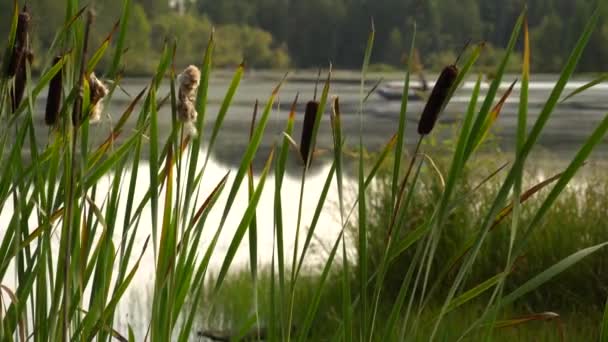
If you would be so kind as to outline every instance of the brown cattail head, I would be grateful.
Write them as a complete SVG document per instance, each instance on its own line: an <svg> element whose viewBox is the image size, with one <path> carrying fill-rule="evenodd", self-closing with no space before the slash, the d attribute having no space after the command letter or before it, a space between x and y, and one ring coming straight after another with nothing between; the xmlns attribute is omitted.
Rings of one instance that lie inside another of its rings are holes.
<svg viewBox="0 0 608 342"><path fill-rule="evenodd" d="M19 14L14 45L8 66L7 75L9 78L14 76L18 73L19 69L24 62L24 57L27 57L29 24L31 19L29 12L25 5L23 9Z"/></svg>
<svg viewBox="0 0 608 342"><path fill-rule="evenodd" d="M16 38L17 44L24 44L20 46L27 47L26 44L28 36L29 30L29 24L31 20L31 16L27 7L28 6L24 6L18 17L18 24L16 34Z"/></svg>
<svg viewBox="0 0 608 342"><path fill-rule="evenodd" d="M14 82L14 86L11 93L11 98L12 112L15 113L22 101L25 91L27 79L27 74L26 63L31 65L33 59L33 55L30 51L25 51L23 61L19 65L16 71Z"/></svg>
<svg viewBox="0 0 608 342"><path fill-rule="evenodd" d="M12 113L16 112L23 98L24 92L25 92L26 80L27 77L26 72L25 63L20 63L23 64L17 68L14 80L14 86L11 92L11 105Z"/></svg>
<svg viewBox="0 0 608 342"><path fill-rule="evenodd" d="M455 65L451 65L444 68L437 81L426 104L418 126L418 133L421 135L426 135L431 132L448 98L450 90L456 79L458 74L458 69Z"/></svg>
<svg viewBox="0 0 608 342"><path fill-rule="evenodd" d="M188 131L188 136L195 136L197 133L195 125L195 122L197 118L197 112L195 107L196 95L200 82L201 75L200 71L196 66L190 65L178 76L178 86L179 84L177 111L179 120L184 124Z"/></svg>
<svg viewBox="0 0 608 342"><path fill-rule="evenodd" d="M11 56L9 61L7 73L8 78L15 76L14 86L10 94L11 96L11 109L14 114L22 101L26 86L27 76L26 63L32 63L33 59L33 54L28 50L29 46L28 38L29 24L31 18L27 8L24 6L23 10L19 13L16 32L15 41Z"/></svg>
<svg viewBox="0 0 608 342"><path fill-rule="evenodd" d="M314 127L315 122L317 113L319 108L319 102L315 101L309 101L306 106L303 126L302 131L300 147L300 153L304 163L307 163L309 155L311 151L315 147L311 146L312 142Z"/></svg>
<svg viewBox="0 0 608 342"><path fill-rule="evenodd" d="M47 99L45 115L45 123L49 126L55 126L58 120L61 102L62 92L62 70L59 70L55 76L50 80ZM61 61L62 57L58 56L53 59L53 65L57 65Z"/></svg>

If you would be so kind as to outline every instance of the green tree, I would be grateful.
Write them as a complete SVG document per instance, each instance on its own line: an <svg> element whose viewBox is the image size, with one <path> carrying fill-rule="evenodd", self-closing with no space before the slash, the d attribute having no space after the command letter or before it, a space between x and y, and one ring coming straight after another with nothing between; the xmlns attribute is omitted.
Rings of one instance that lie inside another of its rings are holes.
<svg viewBox="0 0 608 342"><path fill-rule="evenodd" d="M482 40L482 27L478 3L474 0L464 0L458 1L446 0L442 0L439 5L440 13L442 44L445 48L457 49L469 39L478 40Z"/></svg>
<svg viewBox="0 0 608 342"><path fill-rule="evenodd" d="M197 4L199 13L207 15L213 19L216 24L251 24L255 23L256 17L256 5L255 1L229 0L224 0L220 1L214 0L200 0Z"/></svg>
<svg viewBox="0 0 608 342"><path fill-rule="evenodd" d="M398 28L393 28L389 36L389 42L387 45L385 54L384 59L389 63L393 65L398 65L402 63L403 59L404 49L404 45L403 38L401 32Z"/></svg>
<svg viewBox="0 0 608 342"><path fill-rule="evenodd" d="M227 25L219 27L217 31L217 39L215 63L220 66L234 66L244 61L246 65L252 68L284 68L288 66L289 59L285 50L281 48L273 48L274 42L271 34L265 31L247 26Z"/></svg>
<svg viewBox="0 0 608 342"><path fill-rule="evenodd" d="M150 57L155 55L154 54L151 48L151 39L150 37L152 29L145 12L143 8L140 4L134 4L132 9L127 31L127 39L125 48L129 49L125 57L126 69L131 72L142 73L154 67L155 59Z"/></svg>
<svg viewBox="0 0 608 342"><path fill-rule="evenodd" d="M336 1L328 0L310 0L305 2L301 1L292 1L289 9L292 20L289 26L288 46L290 54L298 66L307 67L325 66L330 61L337 62L338 50L341 44L343 44L345 38L351 44L356 44L355 37L347 37L340 34L343 21L346 17L346 9L343 4Z"/></svg>
<svg viewBox="0 0 608 342"><path fill-rule="evenodd" d="M532 41L531 45L533 52L532 64L535 70L540 72L549 71L554 71L559 69L563 63L563 54L562 54L564 43L560 34L563 30L563 24L559 15L554 12L543 19L542 23L532 31Z"/></svg>
<svg viewBox="0 0 608 342"><path fill-rule="evenodd" d="M156 51L162 51L167 38L170 41L177 40L177 50L176 54L178 63L186 65L200 63L200 60L204 53L211 31L212 25L207 17L188 14L182 15L175 13L169 13L158 17L153 21L151 31L151 46Z"/></svg>
<svg viewBox="0 0 608 342"><path fill-rule="evenodd" d="M157 16L166 15L169 10L169 4L168 0L136 0L142 6L146 13L149 18L156 18ZM115 2L120 2L119 0ZM112 1L114 0L109 0Z"/></svg>

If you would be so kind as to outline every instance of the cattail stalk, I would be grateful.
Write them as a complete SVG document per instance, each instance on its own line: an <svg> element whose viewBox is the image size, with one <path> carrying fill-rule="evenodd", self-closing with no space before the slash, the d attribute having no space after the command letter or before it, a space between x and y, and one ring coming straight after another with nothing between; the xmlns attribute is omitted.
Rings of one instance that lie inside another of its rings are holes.
<svg viewBox="0 0 608 342"><path fill-rule="evenodd" d="M64 228L61 234L60 253L58 265L62 261L63 280L64 284L62 309L63 315L61 340L67 341L70 325L70 312L72 293L71 285L72 277L70 266L72 262L72 231L79 228L74 223L73 217L75 212L76 200L76 177L73 173L77 171L76 153L77 149L77 138L82 112L82 108L84 92L84 83L90 32L93 21L94 15L92 10L88 10L86 19L85 30L80 66L79 76L77 85L78 93L74 102L72 117L72 126L71 149L69 171L70 175L66 192L67 200L64 221Z"/></svg>
<svg viewBox="0 0 608 342"><path fill-rule="evenodd" d="M300 147L300 153L305 165L308 161L308 159L312 149L315 147L311 146L312 142L315 121L319 106L319 102L315 101L309 101L306 106L303 126L302 131Z"/></svg>
<svg viewBox="0 0 608 342"><path fill-rule="evenodd" d="M77 128L80 124L82 116L82 108L84 93L84 88L85 74L89 42L90 31L92 24L94 16L93 12L90 9L87 13L87 16L85 28L85 33L82 52L80 70L78 84L79 93L75 100L72 115L72 122L74 127Z"/></svg>
<svg viewBox="0 0 608 342"><path fill-rule="evenodd" d="M422 143L423 138L432 131L438 119L441 112L444 108L448 101L451 89L457 78L459 71L456 65L462 53L461 53L454 64L448 66L443 69L432 91L423 111L418 127L418 132L420 136L414 152L411 158L405 177L401 183L397 200L391 220L387 237L390 240L393 230L405 191L406 185L412 170ZM466 50L468 43L467 43L462 51Z"/></svg>
<svg viewBox="0 0 608 342"><path fill-rule="evenodd" d="M26 63L32 63L33 59L33 55L29 50L29 38L28 40L29 25L31 17L26 6L24 6L23 10L19 13L17 27L15 43L10 59L7 73L8 77L15 77L14 82L14 86L10 94L11 96L11 108L13 113L16 112L24 96L27 79L27 68Z"/></svg>
<svg viewBox="0 0 608 342"><path fill-rule="evenodd" d="M14 46L10 58L8 66L7 75L10 78L16 75L22 64L23 64L24 56L26 56L28 47L28 39L29 25L31 18L27 7L25 5L23 9L19 14L18 19L15 40Z"/></svg>
<svg viewBox="0 0 608 342"><path fill-rule="evenodd" d="M57 73L51 80L49 84L49 88L48 93L45 114L45 123L49 126L55 126L58 120L62 97L62 84L63 80L62 69L60 69ZM62 56L56 56L53 61L53 65L56 65L61 62Z"/></svg>

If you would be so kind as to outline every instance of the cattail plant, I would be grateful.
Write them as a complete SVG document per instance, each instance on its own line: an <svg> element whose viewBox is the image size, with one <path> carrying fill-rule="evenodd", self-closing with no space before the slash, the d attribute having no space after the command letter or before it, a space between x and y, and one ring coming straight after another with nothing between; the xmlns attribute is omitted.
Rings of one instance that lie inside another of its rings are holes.
<svg viewBox="0 0 608 342"><path fill-rule="evenodd" d="M60 109L62 93L62 83L63 79L62 70L59 70L55 76L51 79L49 86L46 108L45 113L45 123L49 126L53 126L57 124ZM62 56L56 56L53 61L53 65L56 65L61 62Z"/></svg>
<svg viewBox="0 0 608 342"><path fill-rule="evenodd" d="M313 100L307 103L305 113L300 145L300 152L303 162L307 163L312 147L312 138L316 116L318 111L319 106L319 102Z"/></svg>
<svg viewBox="0 0 608 342"><path fill-rule="evenodd" d="M313 138L316 115L318 111L320 103L317 100L317 92L321 74L321 69L318 70L317 80L315 84L313 100L308 102L306 106L305 114L302 131L300 144L299 148L301 157L305 166L308 162L309 154L310 156L311 150L314 154L314 146L311 146Z"/></svg>
<svg viewBox="0 0 608 342"><path fill-rule="evenodd" d="M109 93L108 89L102 81L97 78L94 72L89 75L88 79L90 90L90 102L92 107L90 117L90 122L98 122L101 118L101 114L103 110L103 105L102 101L104 97Z"/></svg>
<svg viewBox="0 0 608 342"><path fill-rule="evenodd" d="M437 121L442 110L448 102L451 90L458 76L459 71L457 65L462 54L468 46L468 41L463 50L454 63L444 68L441 73L435 84L421 116L417 130L420 135L413 154L412 155L405 175L399 187L399 192L389 228L387 237L391 237L392 232L395 221L402 202L406 187L407 182L410 176L424 137L432 131Z"/></svg>
<svg viewBox="0 0 608 342"><path fill-rule="evenodd" d="M14 46L10 58L8 66L7 75L9 78L15 76L27 53L28 45L28 39L29 25L31 18L28 8L25 6L19 14L18 19L16 34Z"/></svg>
<svg viewBox="0 0 608 342"><path fill-rule="evenodd" d="M454 64L444 68L438 79L426 104L418 126L418 133L421 135L426 135L430 133L434 127L441 111L444 107L448 98L451 89L458 75L458 67Z"/></svg>
<svg viewBox="0 0 608 342"><path fill-rule="evenodd" d="M195 123L198 114L195 107L196 95L199 86L201 75L200 71L195 65L189 65L182 73L178 75L178 82L179 86L177 110L179 120L184 124L189 136L195 136L197 133Z"/></svg>
<svg viewBox="0 0 608 342"><path fill-rule="evenodd" d="M25 5L23 9L19 14L17 28L15 44L10 58L7 73L8 77L15 77L14 87L11 93L11 98L12 112L16 111L23 98L27 78L26 69L26 63L33 63L33 55L29 49L29 38L28 40L29 25L31 18L27 7Z"/></svg>
<svg viewBox="0 0 608 342"><path fill-rule="evenodd" d="M16 112L24 96L27 79L26 63L32 64L33 60L33 55L30 51L26 51L23 59L17 68L14 82L14 86L11 97L12 103L12 113Z"/></svg>

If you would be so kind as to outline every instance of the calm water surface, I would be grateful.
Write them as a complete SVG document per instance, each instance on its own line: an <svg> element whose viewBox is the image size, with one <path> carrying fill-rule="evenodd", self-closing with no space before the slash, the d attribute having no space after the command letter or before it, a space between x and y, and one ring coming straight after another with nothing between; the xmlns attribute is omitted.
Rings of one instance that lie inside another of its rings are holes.
<svg viewBox="0 0 608 342"><path fill-rule="evenodd" d="M254 103L257 99L264 103L280 77L247 75L243 80L227 116L204 179L199 200L203 201L227 172L234 174L248 142L248 135ZM608 110L608 86L601 85L560 105L553 114L542 136L536 153L552 159L565 159L571 157ZM149 317L151 282L150 274L154 273L154 257L150 248L146 254L133 284L122 303L117 318L119 331L126 331L127 323L131 324L141 340L146 331ZM387 101L374 94L365 105L362 119L364 143L369 150L377 150L389 140L397 128L400 102ZM281 139L290 104L298 92L301 96L295 135L297 141L301 127L303 104L313 97L314 81L295 80L285 83L270 121L259 155L265 157L277 140ZM347 145L356 146L361 126L359 111L359 85L355 82L337 82L332 86L331 95L340 96L343 115L343 127ZM147 85L148 79L127 79L123 85L125 92L117 92L106 106L106 114L102 122L90 128L93 138L99 141L107 136L113 121L117 120L133 97ZM315 254L307 260L307 266L312 267L324 259L324 247L332 243L340 230L336 190L331 190L318 226ZM272 257L273 225L272 213L273 207L274 180L272 176L268 179L258 210L259 247L259 263L268 265ZM283 188L286 248L288 258L293 249L300 182L300 169L293 164ZM519 91L515 90L503 110L495 130L500 148L508 153L512 151L516 129ZM212 270L218 270L247 203L247 190L243 185L217 248L217 252L212 260ZM318 189L323 187L330 166L319 159L308 181L304 204L303 234L309 225L317 203ZM211 82L205 136L209 136L230 79L226 77L214 77ZM551 76L544 76L531 82L529 128L532 125L548 96L552 86ZM444 125L457 124L468 104L471 90L466 87L458 91L440 120ZM204 233L205 238L200 247L203 252L218 226L227 192L225 192L208 219ZM417 138L416 127L424 102L412 101L408 109L407 143L412 145ZM325 115L322 122L318 145L320 149L332 147L332 141L329 126L329 116ZM150 232L150 207L143 216L135 250L140 249ZM245 238L234 262L239 267L246 267L248 260L248 244ZM170 114L168 108L163 108L159 114L161 132L166 137L170 129ZM41 116L36 122L42 144L48 135ZM149 186L145 176L138 182L137 193L141 198ZM440 141L451 137L451 129L439 129L436 138ZM608 149L604 143L595 155L594 159L603 160L608 154ZM98 193L103 194L111 181L107 177L99 184ZM9 202L0 215L0 219L11 217L12 209ZM347 179L346 187L350 194L354 193L355 183ZM166 83L159 92L160 98L169 92ZM45 98L40 98L37 104L40 111L44 108ZM126 131L133 127L136 115L132 116ZM577 87L578 83L571 83L566 93ZM148 175L147 166L142 166L141 174ZM120 239L121 230L117 229L116 240ZM509 77L504 81L510 81L516 77Z"/></svg>

